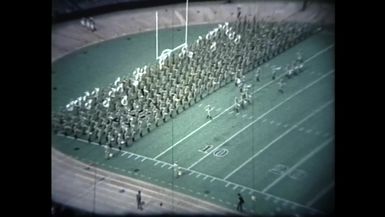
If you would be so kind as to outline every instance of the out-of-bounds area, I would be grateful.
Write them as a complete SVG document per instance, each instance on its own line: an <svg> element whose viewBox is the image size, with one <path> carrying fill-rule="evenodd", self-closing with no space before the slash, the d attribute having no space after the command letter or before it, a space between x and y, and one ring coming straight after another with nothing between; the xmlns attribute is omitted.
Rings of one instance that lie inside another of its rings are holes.
<svg viewBox="0 0 385 217"><path fill-rule="evenodd" d="M255 80L255 70L246 74L246 83L251 85L252 102L237 113L232 107L239 90L232 82L197 103L136 141L131 146L113 150L114 157L105 160L104 147L87 141L59 135L52 135L53 157L52 191L53 199L78 207L82 206L89 210L121 214L132 212L160 213L164 212L187 213L236 213L239 192L245 200L244 213L252 215L314 215L331 213L334 209L334 74L334 32L330 29L323 29L262 65L260 82ZM146 32L105 42L81 49L54 62L52 69L52 110L56 109L95 87L106 86L118 77L132 72L135 68L154 61L154 32ZM276 79L272 79L271 66L285 66L295 60L298 50L302 53L306 65L302 73L285 81L282 94L279 90L278 80L285 75L283 70L278 71ZM178 28L159 31L159 39L164 49L181 43L185 32ZM189 39L194 40L200 35L206 34L214 25L189 26ZM142 211L136 209L135 195L137 190L142 190L145 207ZM212 120L206 118L206 109L209 104L212 108ZM88 181L78 182L73 179L66 179L66 173ZM175 37L174 41L170 40L170 33ZM69 166L62 163L71 160Z"/></svg>

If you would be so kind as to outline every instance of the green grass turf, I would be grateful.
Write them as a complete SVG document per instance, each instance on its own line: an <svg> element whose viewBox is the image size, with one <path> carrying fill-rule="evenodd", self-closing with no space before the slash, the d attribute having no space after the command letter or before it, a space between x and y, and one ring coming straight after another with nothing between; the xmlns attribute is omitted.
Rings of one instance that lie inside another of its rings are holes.
<svg viewBox="0 0 385 217"><path fill-rule="evenodd" d="M317 200L313 206L314 207L320 210L333 210L334 208L335 195L334 194L334 188L333 188L330 190L318 200Z"/></svg>
<svg viewBox="0 0 385 217"><path fill-rule="evenodd" d="M291 200L300 201L304 204L313 199L318 193L320 191L319 186L327 186L334 181L334 168L333 170L334 161L332 160L334 148L331 144L327 145L314 155L307 161L297 168L297 170L306 171L306 175L302 178L297 180L290 177L286 176L276 185L269 190L269 192L275 195L280 196L284 196ZM320 170L320 165L328 169ZM313 145L321 145L315 143Z"/></svg>
<svg viewBox="0 0 385 217"><path fill-rule="evenodd" d="M138 67L155 62L155 33L151 31L134 35L127 36L97 44L81 49L56 61L52 67L52 87L53 91L52 96L52 108L56 110L60 107L75 99L86 91L91 90L96 87L104 87L115 81L117 77L130 74ZM164 48L172 48L178 46L180 41L184 41L184 31L179 31L177 27L176 29L167 29L159 30L159 55ZM203 26L191 26L188 39L189 43L195 41L199 35L205 34L217 25L207 25Z"/></svg>
<svg viewBox="0 0 385 217"><path fill-rule="evenodd" d="M230 110L222 112L233 104L235 96L239 95L237 88L231 83L198 102L184 112L143 137L124 150L130 152L125 154L121 153L109 160L104 160L104 149L100 146L59 136L53 136L54 147L78 159L117 173L133 177L200 198L227 207L235 209L237 201L236 193L240 192L244 195L246 212L250 214L284 214L311 213L315 211L297 204L304 205L334 180L334 157L333 153L334 141L302 163L297 169L305 172L305 176L297 180L287 176L278 182L263 195L261 191L280 176L269 171L280 163L290 168L328 139L334 135L334 103L330 104L283 136L225 180L227 175L298 122L334 98L334 54L333 50L334 36L325 32L321 32L307 39L276 57L262 66L261 82L254 82L254 72L247 74L248 83L253 84L253 104L248 106L237 115ZM114 81L116 77L132 72L135 68L154 61L155 57L154 31L140 34L122 38L89 47L56 61L53 65L52 85L58 89L53 92L53 110L97 86L104 86ZM295 54L298 50L302 51L305 60L318 54L305 64L305 72L287 81L284 94L279 94L277 82L271 82L270 65L284 66L296 58ZM183 39L184 31L163 30L160 34L161 44L164 48L178 45L177 38ZM326 212L331 212L334 195L332 189L314 202L311 207ZM195 40L198 35L204 34L214 26L193 26L189 28L189 41ZM186 169L206 155L207 156L177 179L170 165L177 161L178 165ZM228 150L228 154L223 157L215 157L210 151L219 146ZM215 119L208 124L204 107L209 104L215 107L212 114ZM198 151L207 145L213 145L208 154ZM256 122L240 132L239 131L258 118ZM250 199L251 195L256 197L255 202ZM174 143L175 147L166 151ZM174 44L171 39L174 32ZM205 124L200 130L195 130ZM153 160L154 156L160 161Z"/></svg>

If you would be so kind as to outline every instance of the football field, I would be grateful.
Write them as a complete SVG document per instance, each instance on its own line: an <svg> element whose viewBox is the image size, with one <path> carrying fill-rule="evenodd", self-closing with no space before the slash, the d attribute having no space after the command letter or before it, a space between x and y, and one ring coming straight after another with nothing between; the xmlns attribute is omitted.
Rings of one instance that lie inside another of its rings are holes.
<svg viewBox="0 0 385 217"><path fill-rule="evenodd" d="M121 151L114 149L114 157L108 160L104 158L104 148L96 143L61 135L52 135L52 144L54 148L81 161L94 164L103 169L151 183L202 199L235 210L238 201L237 194L241 193L245 200L244 209L247 214L275 215L284 214L312 214L329 213L334 210L334 74L334 32L325 28L277 56L261 66L261 77L259 83L255 79L255 69L246 75L247 84L251 84L252 102L237 113L233 108L234 98L240 94L233 82L228 84L151 131ZM54 90L52 94L53 110L97 86L105 86L124 74L131 73L135 68L155 60L153 32L147 32L93 46L79 51L53 63L52 85ZM276 78L272 79L271 66L285 66L295 60L297 51L302 52L305 63L305 70L298 75L285 80L284 93L279 93L278 80L284 77L284 70L279 71ZM184 32L175 29L160 31L160 39L163 49L178 44ZM195 40L197 36L205 33L214 26L190 26L189 40ZM215 109L211 112L213 120L207 119L205 109L209 105ZM170 34L175 39L170 41Z"/></svg>

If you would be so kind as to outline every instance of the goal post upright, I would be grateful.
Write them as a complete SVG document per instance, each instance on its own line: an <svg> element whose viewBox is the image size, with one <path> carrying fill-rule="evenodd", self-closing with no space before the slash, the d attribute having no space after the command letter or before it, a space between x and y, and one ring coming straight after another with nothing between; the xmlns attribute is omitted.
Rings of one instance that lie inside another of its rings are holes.
<svg viewBox="0 0 385 217"><path fill-rule="evenodd" d="M166 49L162 51L161 56L159 56L159 32L158 34L159 28L159 24L158 11L156 11L155 16L156 26L155 30L156 28L156 60L160 60L164 59L165 54L166 56L178 49L185 47L187 48L188 44L187 42L188 38L188 14L189 0L186 0L186 5L185 24L185 42L175 47L170 49Z"/></svg>
<svg viewBox="0 0 385 217"><path fill-rule="evenodd" d="M186 12L185 27L185 44L187 48L187 44L188 28L188 6L189 2L190 1L186 0Z"/></svg>
<svg viewBox="0 0 385 217"><path fill-rule="evenodd" d="M158 59L158 11L156 11L156 59Z"/></svg>

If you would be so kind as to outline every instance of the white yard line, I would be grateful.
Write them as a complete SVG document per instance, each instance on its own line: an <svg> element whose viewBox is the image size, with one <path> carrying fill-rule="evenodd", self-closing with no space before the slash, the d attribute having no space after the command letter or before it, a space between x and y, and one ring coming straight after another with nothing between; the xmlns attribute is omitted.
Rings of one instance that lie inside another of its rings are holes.
<svg viewBox="0 0 385 217"><path fill-rule="evenodd" d="M240 184L231 182L218 177L213 176L194 170L189 170L186 168L180 167L180 168L189 172L190 172L189 175L195 174L199 174L207 176L212 179L227 183L227 187L229 185L237 185L246 189L253 192L270 197L277 199L286 203L292 204L292 206L296 207L300 207L314 211L318 213L322 213L322 212L316 209L309 207L306 206L293 201L288 200L274 195L267 193L262 193L262 192ZM171 165L169 163L151 158L144 156L140 155L141 157L157 162L161 163L165 165ZM126 177L115 173L113 173L119 177ZM99 147L101 147L97 144L92 144ZM156 177L154 181L159 181ZM130 152L126 153L132 154L134 154ZM125 151L121 150L123 151L121 152L127 152ZM115 149L117 148L113 148L111 149Z"/></svg>
<svg viewBox="0 0 385 217"><path fill-rule="evenodd" d="M302 207L308 209L318 212L321 212L318 210L314 209L310 207L307 207L301 204L278 197L267 193L263 193L254 189L244 186L234 183L228 181L221 178L202 173L194 170L186 169L187 170L193 172L191 173L196 173L208 176L209 177L213 180L217 179L216 180L225 182L240 186L250 190L264 195L268 195L270 196L278 199L295 205L296 206ZM152 158L145 156L140 155L125 151L120 151L127 154L129 154L130 157L134 155L142 157L144 159L148 159L156 162L157 163L162 163L167 165L171 165L172 164L166 162L157 160L156 158ZM183 140L190 136L198 130L202 128L208 124L210 122L207 122L199 128L195 130L187 136L178 142L178 144ZM334 71L335 70L331 70L331 71L321 77L312 83L307 86L310 86L312 85L321 79ZM215 119L229 110L229 109L233 107L231 106L225 110L219 115L214 118ZM99 144L95 143L90 143L96 146L99 146ZM111 149L118 151L118 149L114 148ZM85 141L81 141L83 142L88 144L89 143ZM176 145L175 143L174 146Z"/></svg>
<svg viewBox="0 0 385 217"><path fill-rule="evenodd" d="M305 63L313 59L322 53L331 48L334 47L334 44L331 45L320 51L315 54L309 58L304 61Z"/></svg>
<svg viewBox="0 0 385 217"><path fill-rule="evenodd" d="M306 202L306 206L310 206L309 207L313 205L316 201L324 195L334 187L334 181L322 190L311 200L307 203Z"/></svg>
<svg viewBox="0 0 385 217"><path fill-rule="evenodd" d="M233 105L231 105L211 120L206 122L202 125L190 133L162 152L156 156L155 155L155 159L157 159L164 154L185 140L210 123L221 116L233 107ZM307 62L313 59L323 53L335 45L333 44L318 52L309 58L304 61ZM273 80L258 88L254 93L253 91L252 95L258 92L264 88L268 86L274 82ZM278 79L286 74L283 74L279 76L276 78Z"/></svg>
<svg viewBox="0 0 385 217"><path fill-rule="evenodd" d="M290 128L283 133L267 145L252 156L238 167L231 172L227 175L226 175L224 179L226 180L232 175L240 169L245 165L264 151L280 139L289 133L301 124L319 112L327 106L333 102L333 100L329 101L325 104L316 110L311 113L301 120L295 124Z"/></svg>
<svg viewBox="0 0 385 217"><path fill-rule="evenodd" d="M194 163L187 168L190 169L207 157L219 148L225 144L240 133L249 127L253 124L261 119L272 111L274 110L286 102L299 94L305 90L318 82L330 74L334 71L334 69L330 71L316 80L312 82L292 95L269 110L250 123L226 140L221 144L212 150L204 156Z"/></svg>
<svg viewBox="0 0 385 217"><path fill-rule="evenodd" d="M270 189L281 180L284 178L289 174L296 169L303 163L313 156L314 155L331 142L334 138L332 137L323 143L308 154L299 161L292 167L275 180L262 190L263 193L269 190Z"/></svg>

